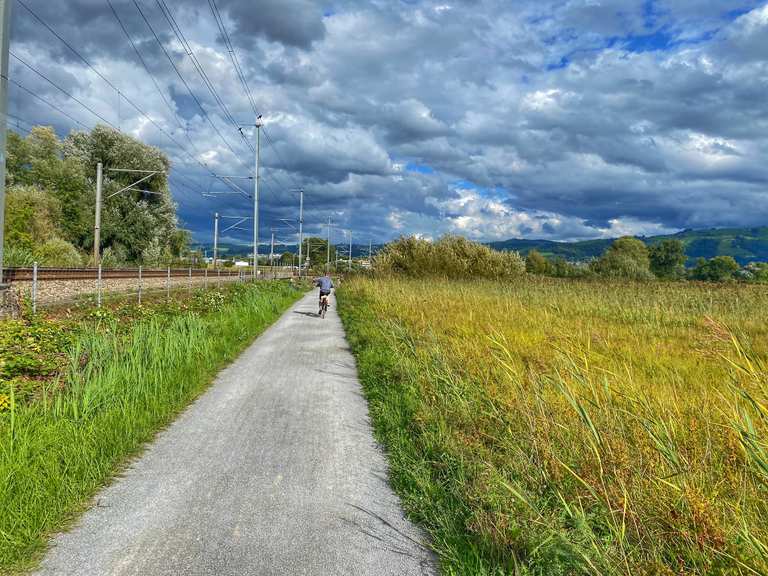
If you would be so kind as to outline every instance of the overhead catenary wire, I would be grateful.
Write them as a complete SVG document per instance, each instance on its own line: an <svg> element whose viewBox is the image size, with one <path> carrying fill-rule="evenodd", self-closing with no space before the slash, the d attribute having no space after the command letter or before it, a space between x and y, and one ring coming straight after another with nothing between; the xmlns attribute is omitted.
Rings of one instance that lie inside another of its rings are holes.
<svg viewBox="0 0 768 576"><path fill-rule="evenodd" d="M91 128L82 122L73 117L56 105L52 103L43 97L35 93L17 81L4 75L0 75L3 80L10 82L36 99L42 102L76 124L89 131Z"/></svg>
<svg viewBox="0 0 768 576"><path fill-rule="evenodd" d="M139 61L151 79L155 87L163 102L181 129L186 134L185 128L173 107L167 99L154 74L152 73L128 30L120 17L111 0L106 0L121 29L128 40ZM194 147L187 133L187 137L193 149Z"/></svg>
<svg viewBox="0 0 768 576"><path fill-rule="evenodd" d="M142 116L145 118L167 138L179 148L188 157L211 174L215 176L212 170L203 162L202 162L193 155L180 143L113 83L97 69L73 46L68 42L22 0L18 0L19 4L27 10L35 19L39 23L43 26L54 36L59 40L81 61L110 87L122 96L122 98ZM63 92L86 109L90 109L87 105L76 99L70 94L62 89ZM23 87L21 88L34 95L44 102L43 98L35 94L29 89ZM71 119L87 129L91 129L80 122L75 120L70 117ZM114 129L117 129L113 124L105 120L108 125ZM238 158L237 154L233 150L233 154ZM51 84L56 84L46 78ZM44 77L41 73L37 73ZM32 67L25 63L30 68ZM48 104L55 108L55 106Z"/></svg>
<svg viewBox="0 0 768 576"><path fill-rule="evenodd" d="M113 128L117 130L117 127L115 126L103 116L56 83L12 51L9 51L10 56L18 61L27 68L71 99L79 104L93 115Z"/></svg>
<svg viewBox="0 0 768 576"><path fill-rule="evenodd" d="M255 152L252 144L239 129L239 124L234 118L223 100L218 93L213 83L208 76L203 66L200 62L175 19L171 11L164 0L156 0L156 2L177 39L178 39L196 70L226 118L238 132L241 138L252 154Z"/></svg>
<svg viewBox="0 0 768 576"><path fill-rule="evenodd" d="M215 0L208 0L209 6L216 22L239 81L250 104L254 116L258 116L258 111L246 76L243 70L225 23ZM266 125L261 127L269 146L273 149L279 160L286 166L287 165L266 129ZM298 182L292 174L288 173L291 180L295 188L301 188ZM284 190L285 186L284 183L277 183L275 177L272 176L279 188Z"/></svg>
<svg viewBox="0 0 768 576"><path fill-rule="evenodd" d="M137 0L133 0L134 5L152 34L155 40L161 49L190 96L200 110L203 117L208 123L220 139L236 159L242 164L250 169L250 168L242 159L212 120L199 99L194 93L186 79L181 72L163 43L162 42L155 28Z"/></svg>

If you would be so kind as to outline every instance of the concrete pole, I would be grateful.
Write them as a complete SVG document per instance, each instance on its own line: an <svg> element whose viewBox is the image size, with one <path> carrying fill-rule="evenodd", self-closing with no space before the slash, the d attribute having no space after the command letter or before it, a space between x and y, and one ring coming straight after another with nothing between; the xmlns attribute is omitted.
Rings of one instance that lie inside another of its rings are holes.
<svg viewBox="0 0 768 576"><path fill-rule="evenodd" d="M301 277L302 265L303 236L303 208L304 194L303 190L300 190L300 203L299 226L299 246L298 255L299 277Z"/></svg>
<svg viewBox="0 0 768 576"><path fill-rule="evenodd" d="M138 271L138 302L139 306L141 304L142 296L142 266L139 266Z"/></svg>
<svg viewBox="0 0 768 576"><path fill-rule="evenodd" d="M97 271L97 294L98 292L97 298L98 308L101 308L102 304L102 265L99 263Z"/></svg>
<svg viewBox="0 0 768 576"><path fill-rule="evenodd" d="M171 299L170 298L170 282L171 270L170 265L167 269L166 284L167 300Z"/></svg>
<svg viewBox="0 0 768 576"><path fill-rule="evenodd" d="M101 219L102 197L103 175L103 166L100 161L97 165L96 192L95 218L94 231L94 266L100 266L100 237Z"/></svg>
<svg viewBox="0 0 768 576"><path fill-rule="evenodd" d="M330 251L331 229L331 218L330 215L328 219L327 242L327 256L326 269L326 273L329 273L330 269Z"/></svg>
<svg viewBox="0 0 768 576"><path fill-rule="evenodd" d="M372 240L369 240L369 248L368 255L369 267L372 268Z"/></svg>
<svg viewBox="0 0 768 576"><path fill-rule="evenodd" d="M215 269L217 265L218 255L218 247L219 225L219 213L216 211L214 221L214 234L213 257L213 263Z"/></svg>
<svg viewBox="0 0 768 576"><path fill-rule="evenodd" d="M270 266L273 273L273 279L275 275L274 268L274 231L272 231L271 234L270 255Z"/></svg>
<svg viewBox="0 0 768 576"><path fill-rule="evenodd" d="M258 263L259 222L259 207L258 203L259 195L259 171L260 149L260 129L262 125L261 116L257 116L255 124L256 130L255 171L254 174L254 204L253 227L253 275L254 281L257 277Z"/></svg>
<svg viewBox="0 0 768 576"><path fill-rule="evenodd" d="M34 261L33 265L33 269L32 292L31 296L32 302L32 311L33 315L36 315L37 307L37 299L38 277L38 263Z"/></svg>
<svg viewBox="0 0 768 576"><path fill-rule="evenodd" d="M4 230L5 196L6 153L7 133L7 104L9 65L9 49L12 0L0 0L0 74L2 78L0 82L0 176L0 222L0 286L3 286Z"/></svg>
<svg viewBox="0 0 768 576"><path fill-rule="evenodd" d="M352 268L352 232L350 228L349 233L349 245L348 266L348 272L351 272Z"/></svg>

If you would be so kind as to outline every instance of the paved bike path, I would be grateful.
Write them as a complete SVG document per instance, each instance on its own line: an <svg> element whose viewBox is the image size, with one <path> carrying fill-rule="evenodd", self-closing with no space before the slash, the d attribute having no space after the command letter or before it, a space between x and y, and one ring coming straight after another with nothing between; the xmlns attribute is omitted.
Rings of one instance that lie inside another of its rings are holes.
<svg viewBox="0 0 768 576"><path fill-rule="evenodd" d="M432 556L422 544L424 536L404 518L399 502L386 482L386 460L372 437L366 405L334 302L324 320L316 318L316 291L303 298L216 378L215 384L150 445L146 452L96 498L92 507L72 530L55 537L38 573L42 575L242 576L253 575L411 575L435 573Z"/></svg>

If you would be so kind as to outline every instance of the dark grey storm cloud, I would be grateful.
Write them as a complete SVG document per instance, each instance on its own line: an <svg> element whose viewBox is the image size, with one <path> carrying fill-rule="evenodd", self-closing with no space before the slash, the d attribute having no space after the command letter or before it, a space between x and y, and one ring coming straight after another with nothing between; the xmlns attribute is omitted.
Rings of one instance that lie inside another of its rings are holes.
<svg viewBox="0 0 768 576"><path fill-rule="evenodd" d="M329 216L359 239L385 240L401 233L440 234L454 231L485 240L510 237L585 238L631 233L655 233L687 227L765 224L768 220L768 106L768 4L763 0L519 0L414 0L399 2L379 0L216 0L270 139L263 139L262 229L282 228L281 219L296 219L297 197L291 190L300 186L307 190L307 226L314 233ZM16 6L12 50L109 122L170 153L179 176L171 181L182 219L201 241L208 237L212 212L247 214L250 201L233 196L203 197L197 191L224 189L199 164L216 172L248 175L254 158L217 99L204 85L206 78L237 123L252 123L253 114L207 0L164 0L205 75L203 79L161 10L162 0L111 0L155 81L144 69L106 0L23 0L120 89L119 96L21 6ZM101 121L15 60L11 76L89 126ZM11 85L11 113L37 123L53 124L62 135L74 126L72 121ZM126 101L137 104L177 142L171 141Z"/></svg>

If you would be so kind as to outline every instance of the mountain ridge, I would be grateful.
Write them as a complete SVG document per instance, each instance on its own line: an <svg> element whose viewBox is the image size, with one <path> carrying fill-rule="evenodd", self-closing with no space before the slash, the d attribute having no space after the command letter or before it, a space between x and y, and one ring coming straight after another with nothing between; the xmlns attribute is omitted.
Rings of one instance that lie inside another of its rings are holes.
<svg viewBox="0 0 768 576"><path fill-rule="evenodd" d="M731 256L742 265L755 261L768 261L768 226L759 227L688 229L672 234L649 236L634 236L649 245L668 239L680 240L684 245L689 265L698 257L711 258L717 256ZM567 242L547 240L513 239L486 243L493 249L505 251L515 250L524 255L534 249L549 257L562 257L568 260L581 261L599 257L616 238Z"/></svg>

